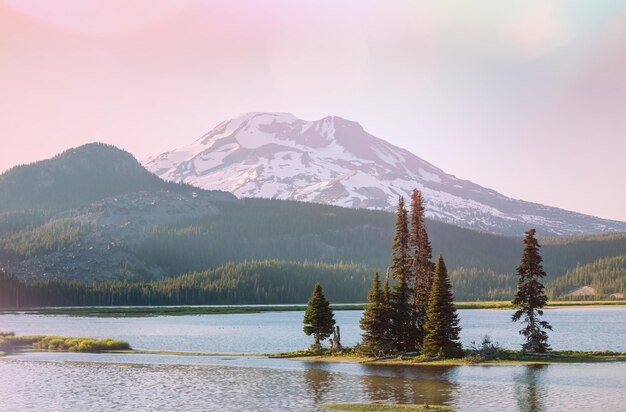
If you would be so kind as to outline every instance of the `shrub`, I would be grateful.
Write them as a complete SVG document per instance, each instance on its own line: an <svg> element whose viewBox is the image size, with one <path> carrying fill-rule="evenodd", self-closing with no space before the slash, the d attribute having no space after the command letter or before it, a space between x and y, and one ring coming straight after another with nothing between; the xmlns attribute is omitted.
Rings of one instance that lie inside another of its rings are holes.
<svg viewBox="0 0 626 412"><path fill-rule="evenodd" d="M466 355L465 360L471 363L475 363L490 360L500 359L503 353L503 349L497 342L493 342L489 336L485 335L480 343L473 341L470 343L470 347L466 351Z"/></svg>

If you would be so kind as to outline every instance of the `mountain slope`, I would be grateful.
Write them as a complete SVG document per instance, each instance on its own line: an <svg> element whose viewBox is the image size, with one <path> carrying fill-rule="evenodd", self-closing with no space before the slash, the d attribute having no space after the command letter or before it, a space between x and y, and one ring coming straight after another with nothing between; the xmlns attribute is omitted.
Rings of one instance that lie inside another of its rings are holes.
<svg viewBox="0 0 626 412"><path fill-rule="evenodd" d="M287 113L250 113L222 123L190 145L146 160L145 167L165 180L188 183L202 188L228 191L240 197L257 197L296 200L348 207L393 210L399 195L407 196L413 188L419 188L424 195L428 217L461 226L499 233L520 235L530 227L536 227L541 234L562 235L626 230L626 223L601 219L560 209L512 199L466 180L458 179L407 151L369 134L357 123L337 117L329 117L311 122L298 119Z"/></svg>
<svg viewBox="0 0 626 412"><path fill-rule="evenodd" d="M389 264L389 250L393 234L394 214L383 211L346 208L320 204L272 199L238 199L230 193L206 191L189 186L163 182L140 167L129 154L107 146L92 146L108 161L90 162L94 155L90 150L78 150L68 163L59 160L51 170L58 177L54 182L55 190L66 194L68 203L81 205L61 210L61 202L42 204L48 199L23 200L17 191L4 199L36 212L20 214L19 209L0 214L0 264L24 281L60 279L99 284L111 280L141 280L156 279L192 272L214 271L216 278L209 283L226 294L219 299L231 299L246 272L239 273L243 261L279 260L284 263L261 264L268 272L276 271L295 278L292 284L310 290L297 266L321 263L339 267L337 285L351 285L356 288L367 288L370 283L367 274L379 269L383 274ZM456 294L465 299L510 298L515 283L514 272L521 254L521 242L519 238L476 231L428 219L427 224L435 255L443 253L453 276ZM548 281L556 279L570 269L604 258L623 255L626 248L626 233L540 239ZM21 180L20 191L33 194L49 179L47 173L31 173L35 178ZM87 187L107 184L102 176L115 176L108 191L99 189L91 193L73 193L74 181ZM288 288L288 285L271 285L270 276L268 282L256 286L267 291ZM26 167L33 170L48 168L49 160ZM133 167L119 168L120 159ZM48 209L44 214L36 213L41 206ZM133 187L123 185L134 181Z"/></svg>
<svg viewBox="0 0 626 412"><path fill-rule="evenodd" d="M61 278L90 281L132 276L148 279L165 275L160 267L147 264L135 256L135 248L148 237L153 226L216 214L213 201L232 202L237 199L229 193L202 190L190 186L166 182L144 169L131 154L111 146L95 143L68 150L51 159L13 168L0 176L0 262L23 279Z"/></svg>
<svg viewBox="0 0 626 412"><path fill-rule="evenodd" d="M52 158L27 165L17 166L0 175L0 213L28 209L37 209L49 211L58 211L85 205L97 200L114 195L142 190L158 190L173 189L177 186L165 182L145 170L132 155L115 147L98 143L94 143L68 150Z"/></svg>

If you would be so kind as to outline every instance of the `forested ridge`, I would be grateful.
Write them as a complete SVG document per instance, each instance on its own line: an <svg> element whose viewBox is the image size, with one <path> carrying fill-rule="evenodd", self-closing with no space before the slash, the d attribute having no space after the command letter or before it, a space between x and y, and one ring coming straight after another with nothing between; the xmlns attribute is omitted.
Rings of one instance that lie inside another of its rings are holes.
<svg viewBox="0 0 626 412"><path fill-rule="evenodd" d="M222 204L215 202L220 211L218 215L167 225L159 225L151 229L150 237L139 247L138 254L149 263L166 266L171 275L199 270L233 261L273 259L298 261L303 260L326 262L352 261L370 266L374 269L386 268L389 264L388 245L391 241L394 215L388 212L350 209L309 203L263 199L242 199L235 203ZM426 223L434 252L445 254L448 267L453 271L460 269L459 274L478 270L483 273L506 274L515 272L520 248L518 238L493 234L460 228L449 224L427 219ZM550 238L542 248L548 279L561 275L578 264L587 264L604 257L622 255L626 249L626 232L620 234L558 238Z"/></svg>
<svg viewBox="0 0 626 412"><path fill-rule="evenodd" d="M150 174L128 153L107 145L92 144L65 152L53 159L11 169L0 176L0 266L24 281L20 288L28 288L31 281L34 295L41 299L44 290L68 293L68 301L81 303L76 294L95 301L114 302L128 289L126 302L146 302L146 295L170 303L200 299L207 303L301 303L310 291L315 276L329 276L325 286L334 301L362 302L374 271L385 273L390 264L389 245L393 236L394 214L381 211L351 209L303 202L263 199L237 199L226 193L203 191L190 186L167 183ZM519 238L475 231L432 220L425 220L434 255L444 254L456 297L461 300L511 299L515 288L514 275L520 252ZM626 233L540 239L549 296L558 297L588 283L603 296L613 293L623 293L623 265L613 258L626 255ZM298 293L285 295L283 302L279 291L291 288ZM244 279L251 274L252 267L257 273L254 282ZM196 296L188 290L195 287L205 288ZM3 286L13 284L14 280L5 280ZM91 285L96 278L101 284Z"/></svg>
<svg viewBox="0 0 626 412"><path fill-rule="evenodd" d="M16 166L0 175L0 212L5 213L25 210L50 215L54 213L75 207L79 207L109 196L141 190L176 190L187 186L166 182L147 171L131 154L109 145L98 143L93 143L66 151L52 158L29 165Z"/></svg>
<svg viewBox="0 0 626 412"><path fill-rule="evenodd" d="M33 287L37 292L32 304L43 305L45 289L56 297L48 304L155 304L302 303L318 276L327 276L326 286L333 301L361 302L367 291L372 273L377 270L384 274L389 264L388 247L394 215L384 212L350 209L296 202L254 199L244 199L237 202L215 203L221 213L195 220L151 227L147 240L128 249L151 265L161 265L169 278L153 283L141 283L141 276L128 272L114 281L91 286L87 272L82 281L87 286L55 279L37 282ZM515 291L515 271L520 239L477 232L434 221L427 221L434 253L446 254L455 296L460 300L509 300ZM593 278L593 286L601 296L624 291L619 265L604 263L604 259L622 255L626 247L626 234L582 238L548 239L542 249L547 276L548 296L556 299ZM59 219L28 230L7 233L0 237L0 257L3 261L65 253L64 248L73 242L81 242L92 227L70 219ZM572 276L569 272L593 263L591 270L601 270L601 276L590 277ZM338 268L336 272L300 270L304 264ZM250 266L261 268L257 278L246 281L250 273ZM279 290L299 290L281 297ZM569 280L551 284L567 273ZM348 285L343 293L338 286ZM65 293L67 300L58 298Z"/></svg>
<svg viewBox="0 0 626 412"><path fill-rule="evenodd" d="M616 293L626 294L626 255L600 259L590 264L584 265L580 265L575 268L570 270L564 275L551 282L550 287L553 296L561 296L581 286L591 286L596 292L597 296L607 296Z"/></svg>

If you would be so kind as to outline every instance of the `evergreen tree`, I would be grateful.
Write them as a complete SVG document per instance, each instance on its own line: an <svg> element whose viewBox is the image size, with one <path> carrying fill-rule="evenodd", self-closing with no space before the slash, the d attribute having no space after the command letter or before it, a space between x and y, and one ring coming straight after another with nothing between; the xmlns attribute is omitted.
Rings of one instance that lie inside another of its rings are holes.
<svg viewBox="0 0 626 412"><path fill-rule="evenodd" d="M387 322L387 336L389 340L393 335L393 327L392 323L393 315L393 308L391 305L391 292L389 279L387 275L383 284L383 297L385 305Z"/></svg>
<svg viewBox="0 0 626 412"><path fill-rule="evenodd" d="M523 322L527 325L519 332L527 339L521 348L526 352L543 353L550 349L546 330L553 330L547 321L537 319L544 314L542 309L548 300L544 286L539 280L546 276L542 266L542 259L539 253L540 246L535 237L536 229L531 229L526 232L523 244L524 248L520 264L517 269L518 281L517 292L512 302L518 309L511 318L515 322L523 318Z"/></svg>
<svg viewBox="0 0 626 412"><path fill-rule="evenodd" d="M411 340L412 335L411 320L410 291L406 277L400 277L392 289L390 298L392 338L394 343L395 350L399 352L408 352L413 350L415 344Z"/></svg>
<svg viewBox="0 0 626 412"><path fill-rule="evenodd" d="M461 344L459 340L459 331L460 333L459 320L453 302L452 288L443 257L440 254L436 267L429 299L426 320L424 327L425 331L424 343L422 353L428 356L439 356L447 358L454 357L459 357L463 355Z"/></svg>
<svg viewBox="0 0 626 412"><path fill-rule="evenodd" d="M409 285L410 277L410 265L408 219L407 212L405 205L404 198L400 196L399 201L396 219L395 232L392 246L391 271L392 277L397 280L390 297L390 303L392 310L392 337L396 351L411 351L414 347L414 341L411 340L412 335L411 320L411 312L410 299L411 293Z"/></svg>
<svg viewBox="0 0 626 412"><path fill-rule="evenodd" d="M429 239L425 223L425 216L422 196L420 191L416 189L412 191L411 202L411 227L409 241L409 245L412 255L411 261L412 283L413 294L412 295L412 330L414 335L412 339L415 343L415 348L418 349L422 347L424 335L424 325L426 318L428 303L433 276L434 265L432 262L432 248Z"/></svg>
<svg viewBox="0 0 626 412"><path fill-rule="evenodd" d="M376 272L371 289L368 294L368 304L365 308L360 322L360 326L363 331L362 338L362 346L367 353L378 357L383 356L389 352L391 348L391 342L389 332L390 321L388 303L385 292L381 286L378 272ZM388 281L385 282L388 293Z"/></svg>
<svg viewBox="0 0 626 412"><path fill-rule="evenodd" d="M332 335L335 322L333 312L323 293L321 285L317 283L314 288L313 292L307 306L304 317L304 331L308 336L313 335L315 340L314 345L315 348L320 348L320 342Z"/></svg>
<svg viewBox="0 0 626 412"><path fill-rule="evenodd" d="M408 220L407 211L405 207L405 202L403 197L400 197L399 200L397 210L394 236L392 246L391 266L390 267L391 275L394 279L398 279L402 278L409 279L410 273L409 239Z"/></svg>

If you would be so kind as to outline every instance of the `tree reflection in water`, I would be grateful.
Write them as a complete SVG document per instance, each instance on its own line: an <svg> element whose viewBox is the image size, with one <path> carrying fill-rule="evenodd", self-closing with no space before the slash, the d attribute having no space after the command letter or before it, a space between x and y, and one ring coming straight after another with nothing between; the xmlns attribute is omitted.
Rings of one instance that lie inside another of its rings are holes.
<svg viewBox="0 0 626 412"><path fill-rule="evenodd" d="M336 380L332 372L317 368L315 365L306 365L303 376L304 376L304 380L316 404L322 403L325 399L325 396L332 390Z"/></svg>
<svg viewBox="0 0 626 412"><path fill-rule="evenodd" d="M375 365L363 365L369 374L361 375L362 389L365 398L372 402L383 402L407 404L450 404L458 385L447 379L450 368L444 367L410 367Z"/></svg>
<svg viewBox="0 0 626 412"><path fill-rule="evenodd" d="M545 400L547 393L547 389L543 383L547 369L550 365L528 365L518 374L515 377L516 398L519 410L522 412L540 412L545 410Z"/></svg>

